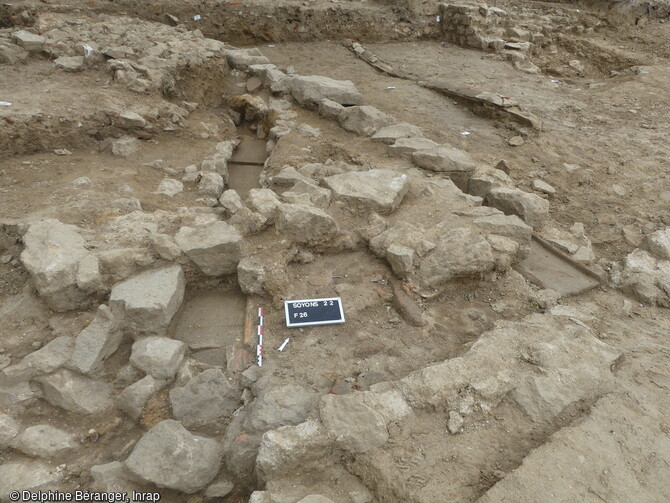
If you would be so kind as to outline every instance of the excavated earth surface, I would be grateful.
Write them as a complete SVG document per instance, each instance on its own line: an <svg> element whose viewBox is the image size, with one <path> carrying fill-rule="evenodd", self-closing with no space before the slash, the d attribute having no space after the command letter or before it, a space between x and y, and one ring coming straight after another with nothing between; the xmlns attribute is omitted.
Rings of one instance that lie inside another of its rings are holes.
<svg viewBox="0 0 670 503"><path fill-rule="evenodd" d="M668 2L478 2L306 0L104 2L22 1L0 5L0 501L122 501L295 503L588 502L670 502L670 204L670 8ZM341 297L346 320L343 324L286 328L284 300ZM256 359L258 308L263 309L262 367Z"/></svg>

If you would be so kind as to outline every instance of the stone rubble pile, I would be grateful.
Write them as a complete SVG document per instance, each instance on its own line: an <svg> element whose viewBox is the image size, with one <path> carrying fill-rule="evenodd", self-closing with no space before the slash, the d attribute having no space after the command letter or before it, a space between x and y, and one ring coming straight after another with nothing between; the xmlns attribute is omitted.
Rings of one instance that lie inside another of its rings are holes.
<svg viewBox="0 0 670 503"><path fill-rule="evenodd" d="M452 435L464 430L485 428L493 432L501 427L511 443L527 434L521 423L501 425L485 419L494 417L506 396L534 424L549 423L574 404L594 399L615 388L611 367L622 355L596 338L585 324L577 325L569 319L582 314L557 312L552 314L530 316L518 322L504 322L482 336L466 355L417 371L398 381L374 385L370 391L344 395L326 395L320 398L318 416L295 426L285 426L265 433L262 437L256 463L257 473L266 482L295 481L295 473L309 468L321 470L345 455L348 467L351 472L360 475L369 486L384 487L384 494L402 500L410 499L411 485L406 484L405 475L397 476L394 471L383 468L391 455L409 457L417 446L401 447L393 441L406 426L427 414L433 416L430 423L436 430L446 409ZM418 439L424 459L437 458L443 446L440 441L432 445ZM463 491L479 474L468 474L464 458L460 474ZM430 488L437 492L446 479L439 477L428 482ZM530 363L527 367L518 365L518 357ZM439 431L433 438L443 438L445 434ZM533 370L534 365L543 370L539 373Z"/></svg>
<svg viewBox="0 0 670 503"><path fill-rule="evenodd" d="M440 23L443 34L448 42L462 46L499 54L513 64L515 68L526 73L535 74L541 73L541 69L533 63L532 59L543 52L555 54L566 38L577 36L586 32L591 33L600 26L601 22L597 18L579 14L579 10L555 9L550 12L525 6L516 6L513 13L497 7L479 4L441 3L440 8ZM578 71L584 70L580 67Z"/></svg>
<svg viewBox="0 0 670 503"><path fill-rule="evenodd" d="M99 141L101 136L107 138L97 147L109 149L113 154L129 158L137 151L141 144L137 138L147 140L159 131L176 131L184 128L186 119L197 107L196 103L176 99L190 93L183 89L183 75L210 72L213 79L223 81L233 70L228 63L228 46L222 42L204 37L199 30L190 31L183 27L173 27L132 18L93 14L76 19L64 14L44 14L39 16L35 24L22 30L0 29L0 63L15 64L49 59L57 72L96 72L103 88L129 89L140 96L153 95L166 99L141 101L116 99L113 93L94 93L98 109L87 107L62 107L58 115L41 117L39 122L54 122L53 133L43 136L43 144L53 144L55 149L63 141L81 146ZM20 136L17 142L0 141L0 149L13 153L33 152L36 148ZM9 128L10 133L35 124L35 116L17 111ZM209 137L218 135L218 126L204 124L200 136ZM173 183L160 188L162 192L177 194L180 188ZM221 126L234 130L233 121L223 119ZM220 94L211 100L221 100Z"/></svg>
<svg viewBox="0 0 670 503"><path fill-rule="evenodd" d="M670 227L666 227L647 236L643 242L641 247L636 249L625 258L621 264L617 264L610 273L614 283L634 295L643 302L664 307L670 307Z"/></svg>
<svg viewBox="0 0 670 503"><path fill-rule="evenodd" d="M596 258L592 248L592 244L585 232L585 225L577 221L567 232L556 228L545 229L541 234L543 238L578 262L588 265L594 262Z"/></svg>
<svg viewBox="0 0 670 503"><path fill-rule="evenodd" d="M71 22L68 18L57 16L42 16L33 28L41 33L40 40L29 42L30 50L43 52L53 60L56 67L69 72L82 71L94 65L107 65L115 81L138 93L163 89L167 86L174 86L174 80L177 72L188 67L194 68L206 64L224 65L227 58L225 43L203 37L199 31L189 31L182 27L172 27L135 18L98 15L89 21ZM146 119L133 113L121 113L117 120L129 128L145 126Z"/></svg>

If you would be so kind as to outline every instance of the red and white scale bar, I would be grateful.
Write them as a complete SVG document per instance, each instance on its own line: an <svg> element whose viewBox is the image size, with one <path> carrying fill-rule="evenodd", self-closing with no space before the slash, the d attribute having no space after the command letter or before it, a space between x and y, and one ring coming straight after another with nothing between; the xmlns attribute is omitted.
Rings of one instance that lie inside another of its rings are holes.
<svg viewBox="0 0 670 503"><path fill-rule="evenodd" d="M258 335L257 350L256 354L257 358L257 364L260 368L262 365L262 355L263 335L264 321L263 312L263 308L259 306L258 313Z"/></svg>

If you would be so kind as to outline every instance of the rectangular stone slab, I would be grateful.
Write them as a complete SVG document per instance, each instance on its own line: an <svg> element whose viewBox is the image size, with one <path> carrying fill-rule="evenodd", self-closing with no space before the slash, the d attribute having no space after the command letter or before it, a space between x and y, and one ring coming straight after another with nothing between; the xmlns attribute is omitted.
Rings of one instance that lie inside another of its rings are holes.
<svg viewBox="0 0 670 503"><path fill-rule="evenodd" d="M229 161L230 164L240 163L245 164L257 164L262 165L265 161L266 157L266 146L267 140L256 138L250 135L242 135L240 143Z"/></svg>
<svg viewBox="0 0 670 503"><path fill-rule="evenodd" d="M176 318L171 331L171 337L183 341L193 350L197 350L227 347L235 344L237 339L243 338L243 332L246 301L245 296L238 291L228 292L211 291L197 295L194 295L186 301L182 309Z"/></svg>
<svg viewBox="0 0 670 503"><path fill-rule="evenodd" d="M528 257L516 265L515 269L529 281L543 288L553 289L563 296L580 294L599 286L601 282L598 276L583 265L576 262L537 236L533 236L530 253Z"/></svg>

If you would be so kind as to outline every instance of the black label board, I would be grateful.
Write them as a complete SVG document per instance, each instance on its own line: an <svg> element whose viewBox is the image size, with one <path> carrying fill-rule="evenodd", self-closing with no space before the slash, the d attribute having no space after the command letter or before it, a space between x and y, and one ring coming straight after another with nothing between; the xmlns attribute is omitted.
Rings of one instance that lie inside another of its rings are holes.
<svg viewBox="0 0 670 503"><path fill-rule="evenodd" d="M287 327L298 327L316 325L340 324L345 322L341 298L311 299L295 300L285 301L285 314Z"/></svg>

